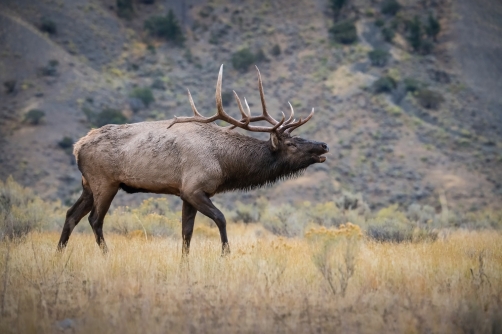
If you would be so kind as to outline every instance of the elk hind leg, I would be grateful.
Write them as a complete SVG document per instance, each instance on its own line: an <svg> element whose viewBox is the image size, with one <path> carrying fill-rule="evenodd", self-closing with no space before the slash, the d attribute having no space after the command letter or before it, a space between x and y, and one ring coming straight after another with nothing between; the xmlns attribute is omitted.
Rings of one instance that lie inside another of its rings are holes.
<svg viewBox="0 0 502 334"><path fill-rule="evenodd" d="M206 193L201 190L197 190L192 192L188 192L182 195L182 199L189 202L195 209L211 219L215 222L219 230L222 244L222 257L230 253L226 229L226 222L225 218L223 214L219 209L215 207Z"/></svg>
<svg viewBox="0 0 502 334"><path fill-rule="evenodd" d="M190 242L193 234L194 222L197 211L190 203L184 200L182 208L182 233L183 243L182 252L182 256L185 257L189 254Z"/></svg>
<svg viewBox="0 0 502 334"><path fill-rule="evenodd" d="M112 185L102 185L98 191L94 191L94 203L91 212L89 216L89 222L92 228L98 246L102 249L103 253L107 253L107 247L104 239L102 227L103 228L104 217L107 213L111 203L116 194L118 190L118 186Z"/></svg>
<svg viewBox="0 0 502 334"><path fill-rule="evenodd" d="M64 249L68 242L70 236L73 230L83 217L91 211L94 202L93 198L93 194L85 178L82 178L82 183L83 189L82 193L80 197L75 203L67 212L65 221L64 225L58 245L57 249L60 251Z"/></svg>

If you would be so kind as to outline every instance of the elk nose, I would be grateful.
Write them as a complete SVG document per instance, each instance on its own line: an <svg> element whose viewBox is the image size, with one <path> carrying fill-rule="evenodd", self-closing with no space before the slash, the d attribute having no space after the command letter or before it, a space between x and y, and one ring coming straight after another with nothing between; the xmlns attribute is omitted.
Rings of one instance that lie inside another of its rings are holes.
<svg viewBox="0 0 502 334"><path fill-rule="evenodd" d="M327 144L324 143L320 146L327 152L329 152L329 148L328 148Z"/></svg>

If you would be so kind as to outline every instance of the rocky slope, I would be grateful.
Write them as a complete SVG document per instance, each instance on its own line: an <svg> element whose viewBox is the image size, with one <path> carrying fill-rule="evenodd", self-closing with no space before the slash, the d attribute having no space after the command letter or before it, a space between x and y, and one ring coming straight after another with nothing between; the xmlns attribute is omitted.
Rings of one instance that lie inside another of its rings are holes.
<svg viewBox="0 0 502 334"><path fill-rule="evenodd" d="M329 200L343 191L360 192L371 206L378 207L394 203L405 205L416 202L438 205L438 194L445 192L449 204L465 210L497 205L502 196L502 133L496 98L482 94L468 64L474 63L484 68L494 62L493 56L480 59L460 57L458 50L473 38L457 26L463 2L433 1L418 4L414 1L399 1L402 7L396 18L380 14L381 2L365 0L349 1L340 16L356 21L358 42L349 46L333 42L328 32L333 23L326 1L285 0L263 1L156 1L150 5L134 2L134 13L130 19L119 18L115 1L87 0L83 1L57 0L53 1L5 0L0 6L0 82L16 81L15 90L9 93L7 87L0 95L1 164L0 178L10 175L47 197L68 200L78 195L80 176L71 156L59 144L64 136L76 140L92 127L89 116L108 108L116 109L131 122L162 119L191 114L185 91L189 87L199 109L208 115L214 112L214 92L218 66L225 63L223 87L226 92L234 90L247 98L254 113L260 113L255 71L239 71L232 67L232 54L246 47L253 52L263 51L264 59L257 61L263 76L268 107L277 115L291 101L297 113L306 115L313 106L317 114L298 134L329 143L331 152L326 163L310 168L303 177L249 193L221 195L216 201L230 206L237 199L249 201L261 195L278 202ZM391 44L383 40L379 19L389 26L395 19L402 24L417 14L426 19L429 11L440 18L442 29L431 55L414 53L399 27ZM184 24L186 40L183 47L147 36L143 22L154 15L165 14L170 7ZM403 88L405 79L414 79L441 95L444 100L434 109L423 107L415 96ZM136 87L151 87L156 101L147 107L130 96ZM372 66L367 53L376 48L389 51L391 57L384 66ZM388 93L376 94L372 85L378 78L389 76L397 85ZM43 110L46 116L38 126L24 122L26 113L33 109ZM49 19L58 28L55 34L40 32L40 26ZM133 197L120 193L116 203L129 203ZM237 115L236 104L230 100L226 109ZM490 42L499 50L502 43L495 35Z"/></svg>

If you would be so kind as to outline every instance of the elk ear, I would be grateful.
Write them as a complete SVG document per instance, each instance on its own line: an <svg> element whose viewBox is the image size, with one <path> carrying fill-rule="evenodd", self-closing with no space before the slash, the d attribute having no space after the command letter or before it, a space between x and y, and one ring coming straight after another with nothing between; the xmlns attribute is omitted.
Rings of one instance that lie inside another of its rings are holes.
<svg viewBox="0 0 502 334"><path fill-rule="evenodd" d="M271 132L270 135L270 143L272 151L277 151L279 147L279 138L278 136L275 132Z"/></svg>

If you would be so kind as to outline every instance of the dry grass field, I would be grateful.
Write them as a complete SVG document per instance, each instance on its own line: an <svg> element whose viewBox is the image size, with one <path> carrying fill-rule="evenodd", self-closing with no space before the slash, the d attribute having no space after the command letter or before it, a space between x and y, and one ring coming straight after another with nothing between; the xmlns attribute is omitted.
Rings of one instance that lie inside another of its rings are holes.
<svg viewBox="0 0 502 334"><path fill-rule="evenodd" d="M352 332L371 333L380 332L409 333L500 333L502 329L502 236L499 232L487 231L470 232L462 230L441 234L435 242L395 243L377 243L364 236L357 226L343 225L337 229L315 228L307 232L305 238L281 238L264 231L259 224L230 224L229 229L232 251L229 257L220 258L220 244L215 229L204 226L195 232L189 262L181 262L181 240L171 237L146 239L142 233L131 233L127 236L109 233L107 240L110 251L106 256L101 253L90 234L73 234L66 252L59 254L55 252L58 234L47 232L32 232L18 242L0 242L1 307L0 328L1 333L63 332L80 333L253 332L287 332L314 333Z"/></svg>

